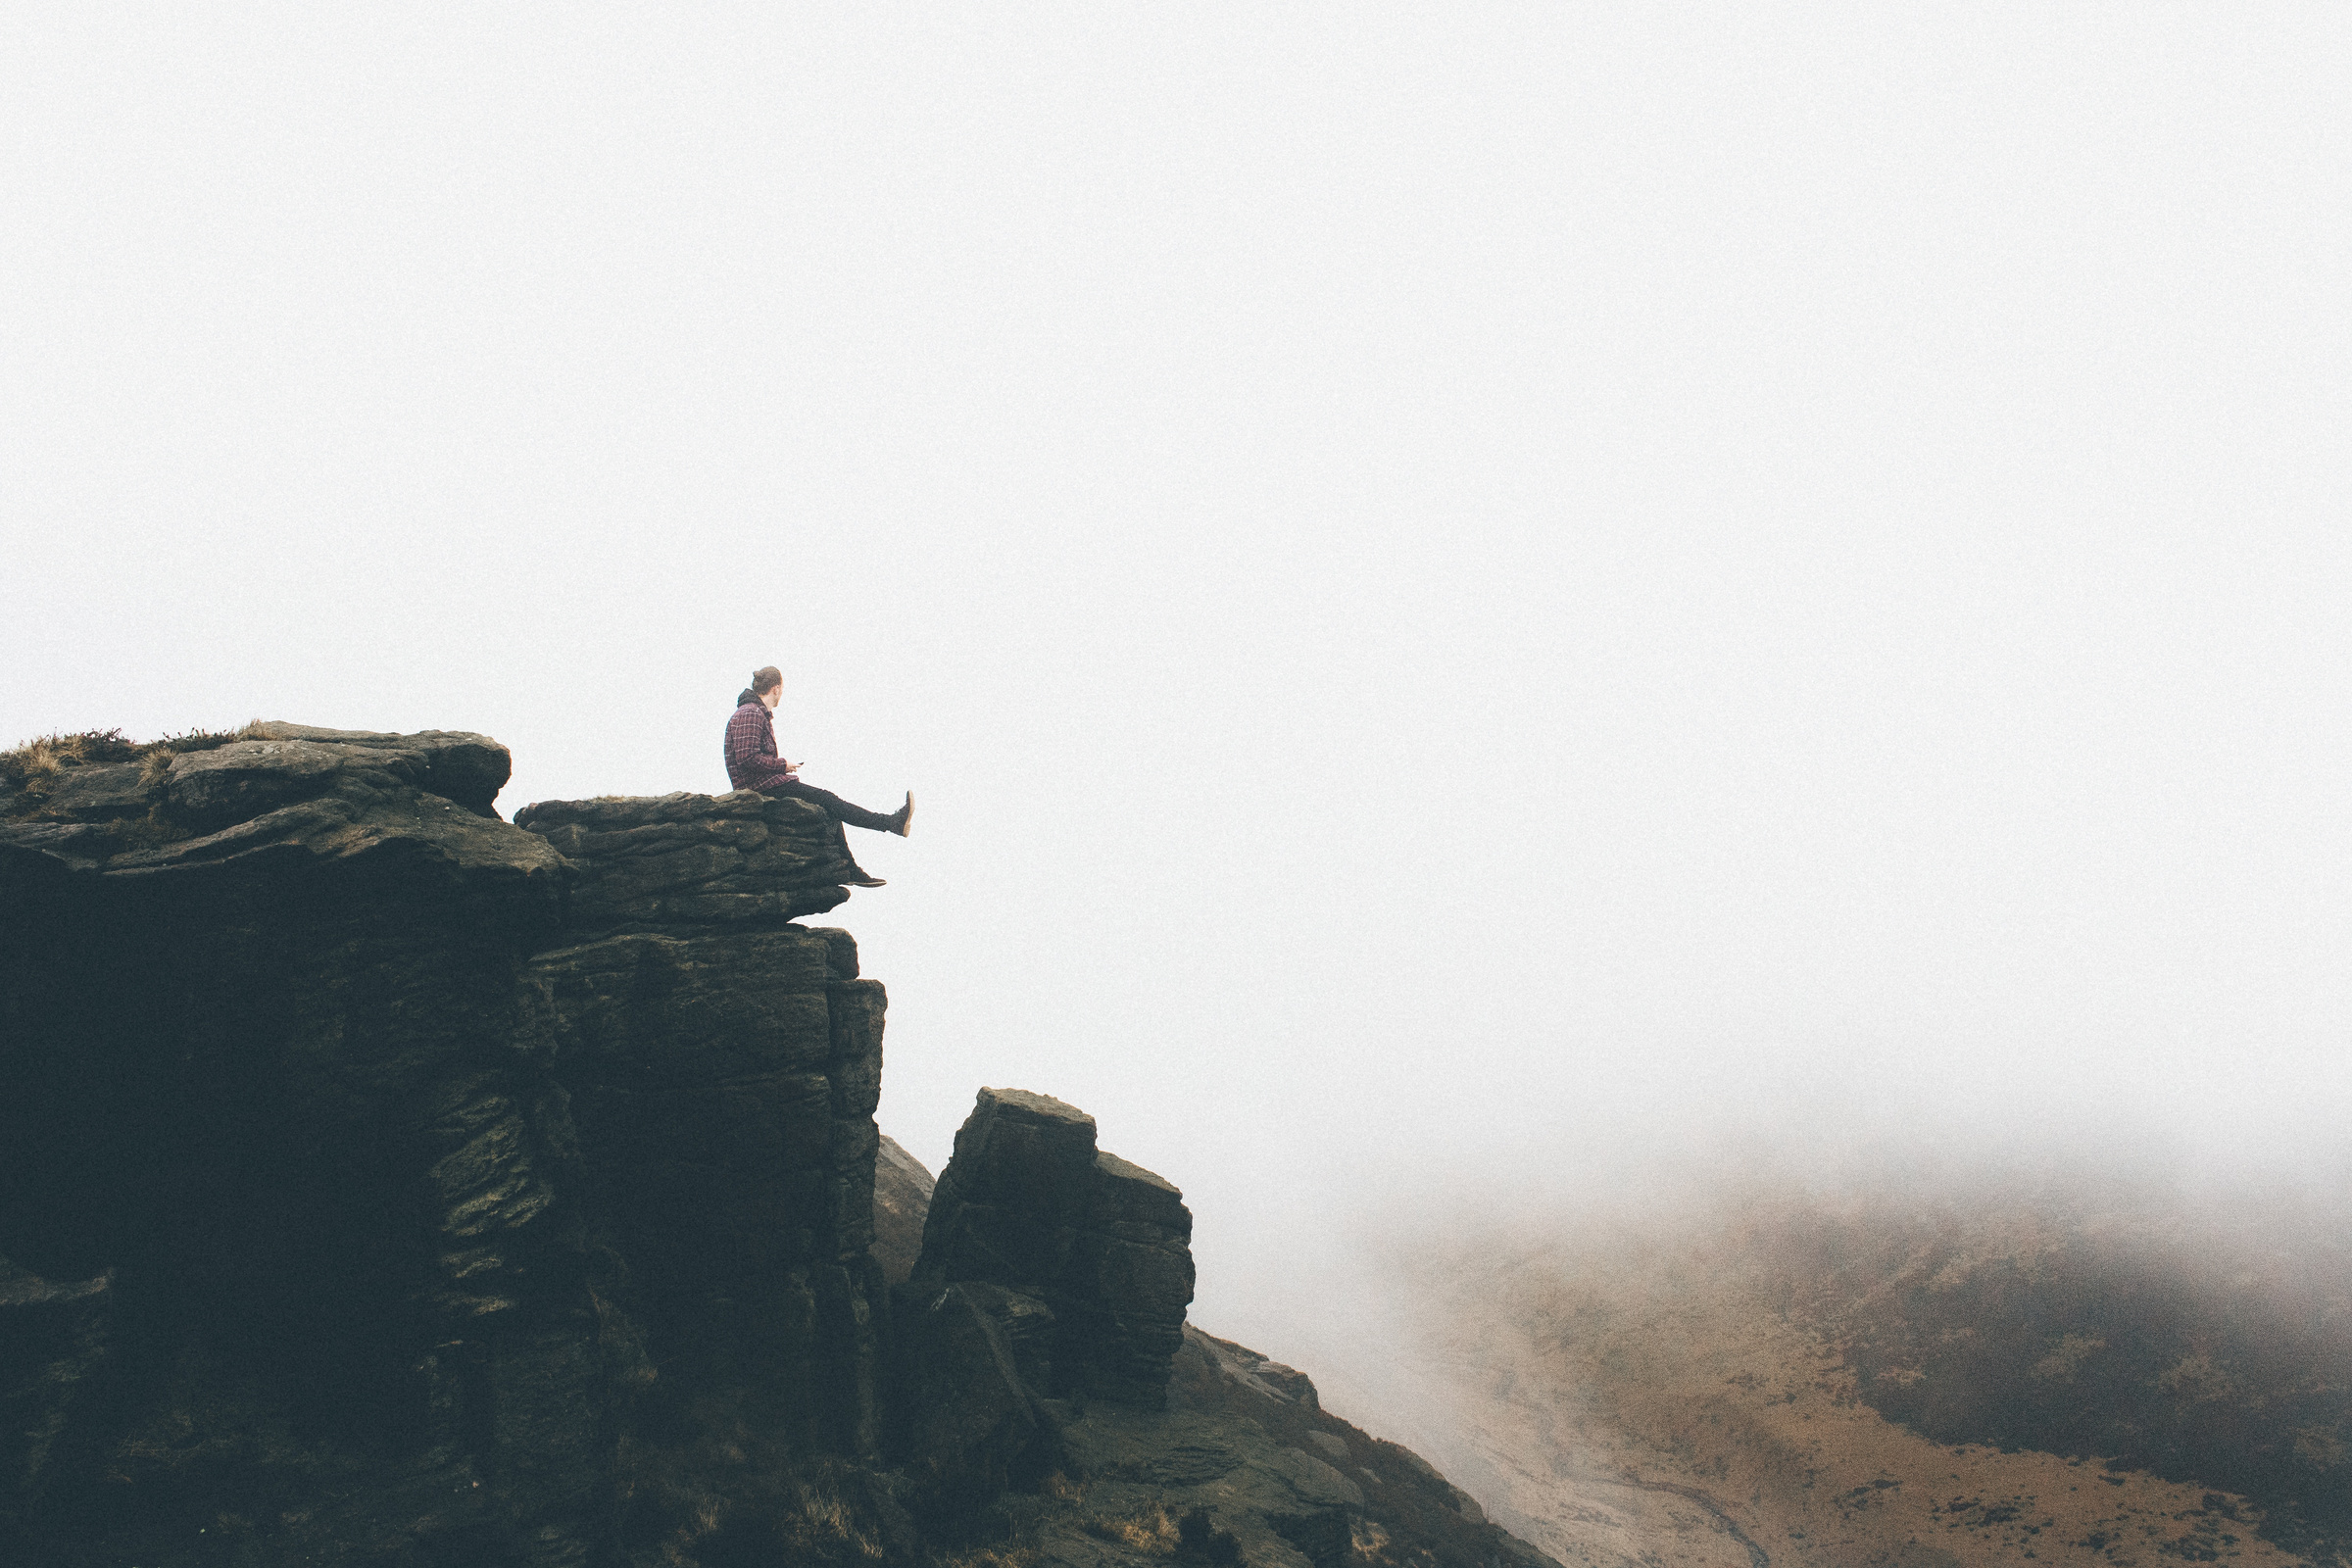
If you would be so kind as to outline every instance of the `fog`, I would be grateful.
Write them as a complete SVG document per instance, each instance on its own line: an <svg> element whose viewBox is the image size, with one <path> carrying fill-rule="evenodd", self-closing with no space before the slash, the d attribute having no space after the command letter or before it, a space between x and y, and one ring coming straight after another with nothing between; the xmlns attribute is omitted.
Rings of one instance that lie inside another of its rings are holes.
<svg viewBox="0 0 2352 1568"><path fill-rule="evenodd" d="M981 1084L1047 1091L1095 1113L1104 1145L1181 1184L1197 1215L1198 1321L1346 1384L1373 1353L1384 1234L1490 1209L1573 1211L1751 1161L1801 1174L1914 1147L1953 1159L2146 1157L2193 1182L2306 1180L2343 1169L2352 687L2347 17L2316 8L1011 8L924 16L814 8L406 7L373 13L257 6L16 11L0 50L2 743L93 727L150 736L264 716L353 728L478 728L514 748L507 809L536 799L724 788L718 730L754 665L786 668L778 736L810 780L881 808L916 794L908 841L853 835L882 888L836 911L892 996L882 1125L935 1169Z"/></svg>

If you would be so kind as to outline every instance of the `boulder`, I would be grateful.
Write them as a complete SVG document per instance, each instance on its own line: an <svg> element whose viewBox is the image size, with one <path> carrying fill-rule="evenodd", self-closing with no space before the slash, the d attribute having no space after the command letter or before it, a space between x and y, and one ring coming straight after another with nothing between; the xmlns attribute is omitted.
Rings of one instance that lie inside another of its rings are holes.
<svg viewBox="0 0 2352 1568"><path fill-rule="evenodd" d="M478 815L494 815L494 799L511 774L511 757L505 748L484 735L431 730L409 735L338 730L280 722L262 722L251 727L252 738L174 757L169 765L167 796L174 814L197 826L219 827L325 791L339 775L369 776L372 783L405 785L450 801Z"/></svg>
<svg viewBox="0 0 2352 1568"><path fill-rule="evenodd" d="M383 766L405 781L485 815L494 813L493 801L511 777L511 755L506 747L487 736L475 733L433 730L404 734L337 730L276 721L263 721L251 727L254 734L270 741L330 743L374 753Z"/></svg>
<svg viewBox="0 0 2352 1568"><path fill-rule="evenodd" d="M248 727L243 739L187 751L174 742L147 748L138 760L57 767L12 808L28 807L0 824L0 897L62 871L89 872L118 885L135 879L201 882L209 895L236 883L268 889L270 897L333 887L346 899L430 890L430 897L522 902L554 917L571 870L545 841L498 820L492 804L510 769L507 750L486 736L438 730L405 737L265 721Z"/></svg>
<svg viewBox="0 0 2352 1568"><path fill-rule="evenodd" d="M1052 1426L1023 1374L1023 1348L1006 1330L1005 1316L1050 1328L1051 1316L1038 1304L981 1285L951 1285L905 1295L895 1332L893 1407L898 1417L892 1446L904 1459L924 1515L952 1533L967 1527L979 1511L1011 1488L1033 1487L1052 1469L1058 1452Z"/></svg>
<svg viewBox="0 0 2352 1568"><path fill-rule="evenodd" d="M918 1291L970 1282L991 1284L1035 1299L1051 1312L1054 1325L1032 1386L1042 1397L1096 1397L1149 1409L1160 1405L1194 1286L1190 1215L1177 1189L1154 1174L1097 1149L1093 1118L1058 1100L1014 1089L982 1089L934 1192L909 1288Z"/></svg>
<svg viewBox="0 0 2352 1568"><path fill-rule="evenodd" d="M1217 1376L1228 1383L1250 1391L1262 1398L1296 1403L1310 1411L1320 1409L1318 1393L1308 1376L1245 1347L1204 1334L1188 1326L1184 1335L1189 1348L1212 1362Z"/></svg>
<svg viewBox="0 0 2352 1568"><path fill-rule="evenodd" d="M893 1451L911 1456L910 1470L959 1498L964 1526L991 1521L1011 1536L996 1551L1046 1568L1093 1568L1171 1554L1178 1561L1300 1565L1397 1562L1558 1568L1551 1558L1486 1520L1477 1504L1409 1449L1374 1438L1324 1410L1308 1376L1248 1348L1184 1326L1167 1380L1164 1408L1036 1396L1050 1383L1060 1320L1039 1297L972 1281L896 1293L896 1320L908 1341L892 1359L903 1380L892 1405L907 1429L894 1435ZM933 1199L964 1205L966 1242L984 1234L973 1192L983 1184L1045 1195L1053 1184L1022 1182L1044 1150L1074 1165L1089 1124L1082 1112L1045 1097L996 1090L985 1118L977 1110L957 1148L959 1200L943 1174ZM949 1295L965 1344L988 1344L960 1373L938 1348ZM1154 1182L1122 1194L1149 1218L1172 1198ZM1017 1476L1048 1461L1054 1467L1051 1483L1023 1495ZM1001 1479L1007 1493L974 1512L977 1491ZM931 1407L963 1399L956 1416L932 1419ZM1011 1247L1002 1242L962 1256L1003 1256ZM984 1398L958 1392L975 1386L993 1392Z"/></svg>
<svg viewBox="0 0 2352 1568"><path fill-rule="evenodd" d="M876 1158L873 1211L873 1254L887 1283L896 1286L909 1278L920 1252L924 1221L936 1184L928 1171L891 1137L881 1135Z"/></svg>

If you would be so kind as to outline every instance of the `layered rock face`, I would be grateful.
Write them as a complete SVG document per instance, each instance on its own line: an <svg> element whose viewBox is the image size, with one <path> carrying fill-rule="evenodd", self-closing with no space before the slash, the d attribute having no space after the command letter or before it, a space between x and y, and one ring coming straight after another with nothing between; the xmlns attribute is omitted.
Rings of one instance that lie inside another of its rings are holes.
<svg viewBox="0 0 2352 1568"><path fill-rule="evenodd" d="M1190 1213L1171 1183L1097 1149L1094 1118L1057 1100L1017 1090L982 1089L927 1205L920 1255L898 1293L892 1456L907 1466L929 1513L952 1524L1010 1489L1035 1484L1061 1460L1060 1431L1095 1398L1151 1410L1162 1407L1194 1283Z"/></svg>
<svg viewBox="0 0 2352 1568"><path fill-rule="evenodd" d="M858 873L841 829L814 806L795 800L771 800L747 791L715 798L684 793L651 799L625 798L541 803L517 811L514 824L540 835L577 868L567 914L574 929L603 930L767 924L832 909L849 896L843 880Z"/></svg>
<svg viewBox="0 0 2352 1568"><path fill-rule="evenodd" d="M604 1244L627 1263L632 1315L645 1325L659 1363L753 1396L760 1421L801 1450L871 1453L877 1441L873 1360L881 1280L869 1254L884 999L879 983L857 978L856 949L846 933L784 927L699 933L634 931L534 956L524 979L548 1001L559 1082L567 1094L578 1149L577 1192Z"/></svg>
<svg viewBox="0 0 2352 1568"><path fill-rule="evenodd" d="M507 753L475 734L377 735L262 724L229 744L60 764L11 782L0 812L0 1539L55 1563L178 1560L197 1544L274 1564L330 1553L391 1563L583 1563L656 1550L693 1501L669 1480L681 1453L748 1428L777 1454L872 1451L879 1281L867 1250L884 1000L846 936L786 923L845 899L842 831L813 807L746 795L548 804L512 825L492 813Z"/></svg>
<svg viewBox="0 0 2352 1568"><path fill-rule="evenodd" d="M1097 1148L1094 1118L1053 1098L1010 1089L982 1089L929 1204L921 1250L909 1283L914 1290L975 1282L1027 1296L1053 1317L1053 1328L1040 1349L1036 1392L1049 1397L1098 1397L1148 1408L1160 1407L1196 1280L1189 1247L1193 1218L1172 1183Z"/></svg>
<svg viewBox="0 0 2352 1568"><path fill-rule="evenodd" d="M401 1568L723 1568L779 1563L1146 1564L1174 1556L1273 1567L1540 1562L1411 1461L1325 1415L1301 1375L1188 1329L1191 1217L1174 1186L1097 1148L1092 1118L1043 1095L985 1090L938 1184L893 1144L876 1196L884 1000L847 933L794 923L842 903L853 866L841 829L812 806L747 795L546 803L498 820L506 752L478 734L385 735L265 724L142 748L105 736L0 757L0 1561L69 1568L291 1568L334 1561Z"/></svg>

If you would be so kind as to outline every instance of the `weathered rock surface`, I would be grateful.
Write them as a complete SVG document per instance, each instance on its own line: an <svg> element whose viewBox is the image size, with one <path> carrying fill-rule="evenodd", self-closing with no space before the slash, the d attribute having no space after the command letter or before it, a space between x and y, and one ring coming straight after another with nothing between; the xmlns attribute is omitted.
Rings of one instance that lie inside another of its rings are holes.
<svg viewBox="0 0 2352 1568"><path fill-rule="evenodd" d="M624 1563L705 1536L712 1467L872 1453L881 1282L868 1252L884 999L846 935L788 923L847 896L824 875L849 864L838 827L807 806L744 796L559 804L526 815L547 833L496 819L506 751L474 734L393 736L261 724L230 743L51 770L11 790L0 838L0 1561L145 1562Z"/></svg>
<svg viewBox="0 0 2352 1568"><path fill-rule="evenodd" d="M887 1284L895 1286L906 1281L911 1274L920 1254L923 1227L936 1183L926 1168L887 1134L880 1138L875 1164L873 1218L875 1234L872 1252Z"/></svg>
<svg viewBox="0 0 2352 1568"><path fill-rule="evenodd" d="M1052 1314L1033 1298L975 1282L900 1298L894 1321L892 1457L907 1468L917 1505L932 1524L959 1533L1010 1489L1033 1490L1056 1466L1060 1453L1054 1417L1033 1391L1042 1341L1052 1332Z"/></svg>
<svg viewBox="0 0 2352 1568"><path fill-rule="evenodd" d="M112 1302L112 1274L60 1284L32 1275L0 1256L0 1478L19 1490L41 1481L52 1471L60 1441L91 1393L91 1376L104 1362Z"/></svg>
<svg viewBox="0 0 2352 1568"><path fill-rule="evenodd" d="M681 793L658 798L541 803L524 808L514 819L580 866L569 914L581 929L639 929L662 926L770 922L829 910L849 896L842 880L858 874L840 825L810 802L765 797L747 791L713 797Z"/></svg>
<svg viewBox="0 0 2352 1568"><path fill-rule="evenodd" d="M218 827L248 820L273 808L320 794L346 778L364 778L379 788L406 785L450 801L477 814L492 816L494 800L512 773L507 749L479 734L435 731L407 735L345 731L283 723L263 723L260 737L172 759L167 775L167 796L172 812L193 825Z"/></svg>
<svg viewBox="0 0 2352 1568"><path fill-rule="evenodd" d="M916 1292L973 1281L990 1284L1036 1298L1055 1320L1038 1392L1042 1396L1103 1398L1145 1407L1160 1405L1196 1280L1189 1245L1193 1219L1176 1188L1158 1176L1097 1149L1094 1119L1057 1100L1017 1090L982 1089L930 1202L922 1250L906 1289Z"/></svg>

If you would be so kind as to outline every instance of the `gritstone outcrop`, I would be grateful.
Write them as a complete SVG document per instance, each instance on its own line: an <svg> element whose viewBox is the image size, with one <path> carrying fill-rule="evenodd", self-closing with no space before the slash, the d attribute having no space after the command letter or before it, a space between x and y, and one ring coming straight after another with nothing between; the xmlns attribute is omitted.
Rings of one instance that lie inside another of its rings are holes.
<svg viewBox="0 0 2352 1568"><path fill-rule="evenodd" d="M1053 1321L1037 1348L1037 1393L1054 1397L1098 1397L1146 1408L1160 1408L1196 1279L1189 1246L1193 1219L1172 1183L1097 1148L1094 1118L1056 1099L1013 1089L982 1089L931 1201L910 1290L979 1283L1026 1297L1037 1304L1024 1315Z"/></svg>
<svg viewBox="0 0 2352 1568"><path fill-rule="evenodd" d="M1095 1398L1149 1409L1161 1409L1194 1283L1190 1213L1172 1184L1097 1149L1094 1119L1057 1100L1017 1090L983 1089L928 1203L919 1257L897 1295L898 1357L890 1448L923 1490L929 1511L946 1518L968 1513L1008 1489L1042 1479L1062 1457L1056 1433Z"/></svg>
<svg viewBox="0 0 2352 1568"><path fill-rule="evenodd" d="M814 806L743 794L545 803L499 820L508 754L485 736L260 725L150 746L86 736L0 758L0 1561L85 1567L362 1563L413 1568L723 1568L743 1562L936 1562L984 1539L1020 1542L1036 1563L1134 1563L1178 1553L1261 1564L1514 1560L1528 1549L1437 1496L1316 1408L1302 1378L1186 1330L1190 1217L1173 1186L1095 1149L1092 1120L1045 1097L988 1091L939 1188L896 1146L876 1200L884 998L847 933L797 923L841 904L854 869L841 829Z"/></svg>
<svg viewBox="0 0 2352 1568"><path fill-rule="evenodd" d="M1 833L0 1253L0 1521L99 1560L162 1553L179 1529L393 1562L589 1562L629 1537L660 1544L690 1501L624 1481L628 1465L674 1469L711 1434L753 1428L781 1454L872 1452L879 1279L868 1251L884 999L846 935L788 923L844 900L842 831L814 807L746 795L546 804L512 825L491 812L508 755L481 735L387 736L262 724L228 745L52 769L13 790Z"/></svg>

